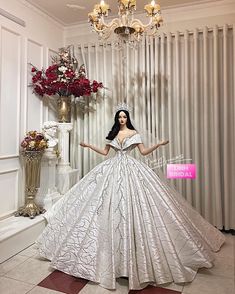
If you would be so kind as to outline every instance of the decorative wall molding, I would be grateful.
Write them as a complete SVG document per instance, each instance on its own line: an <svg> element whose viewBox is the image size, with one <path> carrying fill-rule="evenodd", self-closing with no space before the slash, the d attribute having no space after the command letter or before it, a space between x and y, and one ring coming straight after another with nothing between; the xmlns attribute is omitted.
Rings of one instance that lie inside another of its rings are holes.
<svg viewBox="0 0 235 294"><path fill-rule="evenodd" d="M0 9L0 15L5 17L10 20L24 27L26 27L26 25L25 21L12 14L1 8Z"/></svg>
<svg viewBox="0 0 235 294"><path fill-rule="evenodd" d="M182 11L188 11L192 12L192 8L199 10L198 9L210 7L210 8L217 7L225 7L234 4L234 0L205 0L207 1L201 0L196 1L198 2L194 2L181 4L169 6L163 8L163 11L173 11L177 9L179 12Z"/></svg>
<svg viewBox="0 0 235 294"><path fill-rule="evenodd" d="M6 112L9 111L9 115L12 123L9 127L12 136L16 135L15 136L15 150L9 149L10 154L0 148L0 152L1 154L0 159L8 157L9 158L19 156L19 136L20 128L19 124L20 114L20 102L21 74L21 60L22 38L20 34L16 31L8 28L4 25L0 26L1 36L1 65L0 63L1 71L1 86L2 84L0 95L1 105L2 107L1 112L3 121L6 120L7 116ZM9 70L11 70L13 66L8 64L7 60L10 58L5 56L10 52L13 54L12 59L14 62L14 75L11 77L14 81L14 86L13 88L8 85L6 90L4 90L3 85L6 85L10 74ZM7 133L6 128L3 127L1 130L1 140ZM10 98L10 105L6 107L6 99ZM11 106L12 97L15 101L12 108ZM13 112L10 110L14 110L14 115L10 114ZM10 47L12 49L7 49Z"/></svg>
<svg viewBox="0 0 235 294"><path fill-rule="evenodd" d="M213 16L224 15L228 14L235 13L235 1L233 0L217 0L213 1L198 1L198 3L194 3L190 5L186 5L179 7L177 6L164 9L162 13L166 22L174 22L178 21L191 20L200 18L204 18Z"/></svg>
<svg viewBox="0 0 235 294"><path fill-rule="evenodd" d="M19 168L12 168L14 169L3 170L5 171L0 171L0 175L14 172L18 172L19 170Z"/></svg>
<svg viewBox="0 0 235 294"><path fill-rule="evenodd" d="M2 214L0 216L0 223L2 220L6 220L10 217L14 216L14 214L16 211L17 210L12 210L10 211L6 212L8 213Z"/></svg>
<svg viewBox="0 0 235 294"><path fill-rule="evenodd" d="M43 44L36 41L30 38L27 38L27 41L32 43L38 46L44 47L43 46Z"/></svg>
<svg viewBox="0 0 235 294"><path fill-rule="evenodd" d="M0 160L11 159L20 157L19 156L19 151L18 153L10 155L4 156L0 156Z"/></svg>
<svg viewBox="0 0 235 294"><path fill-rule="evenodd" d="M17 210L19 202L19 175L20 169L18 168L9 168L11 169L7 169L0 171L1 185L1 189L2 193L0 199L1 197L1 206L0 219L5 218L10 216L13 212ZM7 184L11 186L9 187L3 184L5 180L5 184ZM9 208L5 211L4 208ZM10 191L9 193L9 189L10 187Z"/></svg>
<svg viewBox="0 0 235 294"><path fill-rule="evenodd" d="M40 130L43 122L45 118L43 102L33 95L27 84L30 82L30 68L28 64L29 61L41 68L47 65L48 51L63 46L63 28L49 18L45 19L38 11L27 8L29 5L25 6L26 1L16 0L11 0L1 5L1 8L25 20L27 27L25 28L15 23L0 15L0 89L0 112L0 164L1 190L2 194L1 201L0 218L7 218L12 215L16 209L24 204L24 186L23 171L19 153L21 141L25 135L26 131L35 129Z"/></svg>
<svg viewBox="0 0 235 294"><path fill-rule="evenodd" d="M43 119L43 104L42 99L40 99L33 94L31 89L28 86L27 93L27 100L26 105L27 103L26 114L27 122L26 127L26 131L33 130L33 129L38 130L39 130L42 125ZM44 66L44 46L40 43L28 38L27 40L27 81L27 86L28 84L29 86L31 77L30 73L29 66L28 64L31 63L35 66L39 68L45 67ZM32 111L33 109L37 109L37 112Z"/></svg>
<svg viewBox="0 0 235 294"><path fill-rule="evenodd" d="M28 87L27 83L28 65L26 61L27 60L28 50L27 41L28 43L28 38L26 37L22 37L22 46L21 65L22 63L21 70L21 75L22 81L24 81L21 85L21 105L20 128L20 138L23 138L27 130L27 91Z"/></svg>
<svg viewBox="0 0 235 294"><path fill-rule="evenodd" d="M64 25L61 21L54 17L53 17L44 11L43 11L37 7L28 2L29 1L23 0L17 0L20 2L25 6L35 12L41 16L45 19L57 26L58 28L63 30L64 29Z"/></svg>

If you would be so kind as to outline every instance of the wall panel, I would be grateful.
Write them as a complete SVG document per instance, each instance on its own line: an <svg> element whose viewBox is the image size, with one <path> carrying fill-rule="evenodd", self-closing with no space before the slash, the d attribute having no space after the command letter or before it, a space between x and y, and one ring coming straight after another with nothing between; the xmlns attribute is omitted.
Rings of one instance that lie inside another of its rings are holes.
<svg viewBox="0 0 235 294"><path fill-rule="evenodd" d="M14 211L18 208L18 169L9 169L11 170L6 170L3 172L0 171L0 192L1 190L0 197L0 204L1 202L0 209L0 218L4 216L7 213Z"/></svg>
<svg viewBox="0 0 235 294"><path fill-rule="evenodd" d="M41 125L43 120L43 107L42 100L32 92L32 88L28 86L27 96L27 130L40 130ZM31 67L29 63L33 64L35 66L40 69L43 67L43 46L40 44L32 40L28 40L27 43L27 51L28 57L27 55L28 68L27 66L28 72L27 76L28 78L28 85L31 83L32 74L31 73Z"/></svg>
<svg viewBox="0 0 235 294"><path fill-rule="evenodd" d="M21 39L20 35L1 26L1 80L0 103L0 157L18 156L19 144L18 140L19 136L19 124L20 98L20 68L21 64L20 60L21 54ZM5 122L8 122L6 126Z"/></svg>

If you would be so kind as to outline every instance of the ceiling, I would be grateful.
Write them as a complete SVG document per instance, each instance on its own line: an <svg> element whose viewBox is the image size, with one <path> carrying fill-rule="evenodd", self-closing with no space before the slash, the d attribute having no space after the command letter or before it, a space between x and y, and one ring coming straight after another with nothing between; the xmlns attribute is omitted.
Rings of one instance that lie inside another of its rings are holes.
<svg viewBox="0 0 235 294"><path fill-rule="evenodd" d="M63 25L67 26L72 25L77 23L86 22L88 18L88 13L92 11L95 4L101 2L98 0L25 0L42 11ZM156 2L160 4L162 9L169 7L176 6L195 4L199 2L208 2L210 1L190 0L161 0ZM110 16L117 14L118 9L117 8L117 0L106 0L105 2L110 5L111 12ZM143 8L145 4L149 3L151 0L137 0L137 12L144 12ZM71 8L67 7L66 4L79 5L84 9Z"/></svg>

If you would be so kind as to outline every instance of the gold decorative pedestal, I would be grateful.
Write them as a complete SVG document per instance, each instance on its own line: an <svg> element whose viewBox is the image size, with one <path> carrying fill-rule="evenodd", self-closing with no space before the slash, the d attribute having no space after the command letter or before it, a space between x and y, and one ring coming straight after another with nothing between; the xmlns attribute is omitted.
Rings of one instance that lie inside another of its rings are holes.
<svg viewBox="0 0 235 294"><path fill-rule="evenodd" d="M18 210L15 214L15 216L27 216L31 218L34 218L35 216L45 212L46 210L36 204L34 201L39 185L40 181L40 168L41 160L43 153L43 151L23 151L22 154L24 159L25 179L26 204L22 207L18 209Z"/></svg>
<svg viewBox="0 0 235 294"><path fill-rule="evenodd" d="M60 96L57 101L58 117L58 121L61 123L69 123L71 120L71 97L61 96Z"/></svg>

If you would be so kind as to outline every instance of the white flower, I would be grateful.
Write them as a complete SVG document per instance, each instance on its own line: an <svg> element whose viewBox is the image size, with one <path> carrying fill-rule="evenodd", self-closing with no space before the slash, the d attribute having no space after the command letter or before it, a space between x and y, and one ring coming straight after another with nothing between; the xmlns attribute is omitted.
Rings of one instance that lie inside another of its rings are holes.
<svg viewBox="0 0 235 294"><path fill-rule="evenodd" d="M36 147L35 146L35 141L30 141L29 143L29 147L32 148Z"/></svg>
<svg viewBox="0 0 235 294"><path fill-rule="evenodd" d="M64 73L67 69L68 68L64 66L60 66L58 69L59 71Z"/></svg>

